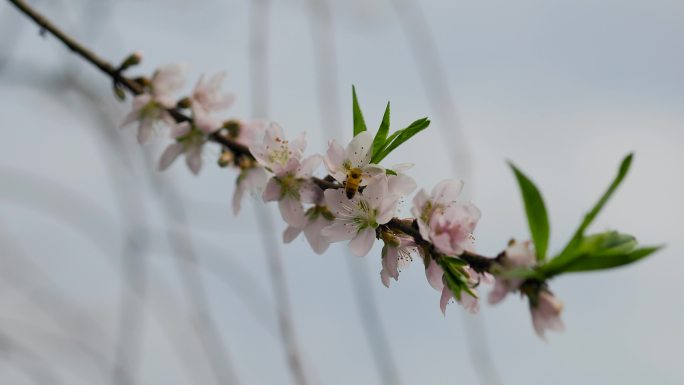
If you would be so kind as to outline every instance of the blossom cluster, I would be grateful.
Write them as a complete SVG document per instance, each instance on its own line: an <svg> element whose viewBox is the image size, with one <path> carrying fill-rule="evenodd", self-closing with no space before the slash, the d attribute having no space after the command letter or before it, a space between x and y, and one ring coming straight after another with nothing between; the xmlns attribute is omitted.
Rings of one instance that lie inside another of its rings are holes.
<svg viewBox="0 0 684 385"><path fill-rule="evenodd" d="M135 97L132 110L124 120L124 126L137 123L139 143L146 143L157 128L167 128L173 142L164 150L159 163L160 171L168 168L179 156L184 155L188 167L195 175L201 171L204 146L218 137L243 146L249 151L242 154L224 147L218 161L219 165L236 167L238 174L233 200L233 212L238 214L245 192L260 196L264 202L277 202L282 219L288 225L283 234L284 243L289 243L303 233L314 252L320 254L326 251L331 243L347 241L349 250L358 257L368 255L377 239L382 242L380 281L388 287L415 258L422 260L429 285L441 293L440 308L445 314L447 304L454 299L472 314L479 310L479 284L495 284L489 301L496 304L509 292L522 291L525 280L500 277L472 267L458 257L475 252L474 233L481 214L475 204L459 199L464 183L459 180L443 180L428 193L424 188L417 192L412 201L411 212L414 218L399 220L418 228L415 234L389 224L395 219L399 203L416 190L416 181L406 173L413 165L403 164L385 168L378 161L395 147L386 136L389 125L389 104L384 131L374 137L366 129L358 131L345 147L332 139L325 154L305 155L307 144L305 133L289 140L280 126L274 122L222 119L216 114L229 108L235 97L220 90L226 74L200 78L189 96L174 96L184 84L184 65L171 65L158 69L149 80L143 80L144 92ZM541 337L546 329L559 330L563 327L560 318L561 304L546 287L528 292L535 329ZM499 272L523 266L534 266L535 260L529 242L512 242L497 262ZM324 166L326 177L319 172ZM427 127L428 121L420 129Z"/></svg>

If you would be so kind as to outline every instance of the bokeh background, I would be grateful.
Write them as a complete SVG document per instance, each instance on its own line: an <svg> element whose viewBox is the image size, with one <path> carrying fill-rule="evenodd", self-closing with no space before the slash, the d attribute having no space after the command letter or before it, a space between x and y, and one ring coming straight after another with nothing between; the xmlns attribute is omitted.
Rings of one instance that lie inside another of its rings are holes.
<svg viewBox="0 0 684 385"><path fill-rule="evenodd" d="M134 72L146 75L162 63L189 62L189 87L202 72L229 71L227 87L239 96L228 117L267 117L279 122L290 135L308 132L309 152L323 152L328 138L351 139L351 84L356 84L368 126L378 125L386 102L391 99L393 128L401 128L417 118L430 115L433 126L394 153L386 163L415 162L411 175L426 189L445 178L465 178L467 195L484 213L476 234L479 252L496 255L510 238L528 236L518 189L504 161L511 159L535 180L545 195L552 222L552 248L559 249L614 174L620 159L631 150L637 154L631 174L592 228L597 231L616 228L636 235L645 244L666 244L667 248L645 262L612 271L561 277L551 287L565 302L566 332L542 341L534 335L526 303L514 296L471 317L452 304L444 318L438 309L439 295L427 285L420 262L412 264L388 290L379 283L379 245L365 258L353 258L340 243L321 256L314 254L302 238L287 246L279 242L284 227L275 208L250 199L237 219L229 209L236 173L213 166L216 149L207 151L203 173L194 178L180 161L164 174L156 172L156 160L169 140L161 132L150 146L137 146L133 129L117 129L129 105L115 101L109 81L50 37L41 37L38 28L4 1L0 7L0 384L301 384L286 357L297 357L310 384L683 384L684 264L682 243L684 138L684 2L668 0L574 1L263 0L248 1L118 0L37 0L30 3L113 63L137 49L145 53L145 61Z"/></svg>

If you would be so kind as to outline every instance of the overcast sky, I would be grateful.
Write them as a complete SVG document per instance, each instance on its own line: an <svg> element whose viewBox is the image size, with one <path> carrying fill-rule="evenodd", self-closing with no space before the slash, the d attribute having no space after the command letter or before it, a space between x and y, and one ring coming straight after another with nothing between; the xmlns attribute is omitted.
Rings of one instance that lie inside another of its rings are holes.
<svg viewBox="0 0 684 385"><path fill-rule="evenodd" d="M477 384L467 347L468 321L484 325L494 361L505 384L683 384L684 300L682 224L684 117L684 3L676 1L419 1L434 40L465 139L452 142L456 128L436 109L423 83L426 68L418 63L390 1L332 1L337 73L337 98L342 120L322 127L310 16L306 1L280 1L272 7L269 29L270 116L292 136L308 131L309 153L323 152L326 139L334 136L346 143L351 137L351 85L355 83L369 127L379 124L386 101L391 99L393 128L399 128L422 116L431 116L432 127L394 153L385 163L415 162L410 174L427 190L442 179L468 176L466 194L484 213L476 233L478 251L495 256L510 238L528 237L518 190L504 161L511 160L530 175L543 191L551 218L551 250L558 250L613 176L622 157L633 150L637 156L630 176L593 226L594 230L616 229L636 235L643 244L667 244L665 249L647 261L614 271L563 277L552 282L552 290L564 300L566 332L542 341L535 336L525 302L513 296L497 307L484 305L479 316L465 315L458 306L450 306L445 319L439 311L439 295L427 283L418 260L387 290L380 282L379 244L367 257L352 261L341 243L322 256L314 254L302 238L282 249L302 349L320 384L381 384L359 316L349 271L366 272L403 384ZM0 145L0 226L3 261L14 269L27 257L81 305L103 330L83 330L83 338L100 346L113 346L119 301L120 260L131 221L150 228L151 245L145 252L152 277L140 375L145 384L200 384L211 380L186 315L188 311L163 232L165 209L155 194L145 159L158 157L167 141L162 135L145 147L135 145L133 129L116 130L128 105L118 105L109 94L111 84L88 65L69 55L54 39L40 39L36 29L5 3L0 8L0 112L3 117ZM235 174L215 167L209 154L202 175L194 178L180 161L161 177L176 185L189 215L190 228L200 260L219 265L240 289L219 281L209 270L204 272L212 309L243 384L282 384L291 382L275 331L270 284L252 200L235 219L229 210ZM201 72L229 71L227 86L239 96L229 116L252 116L248 36L248 1L126 1L83 6L85 1L65 1L67 8L41 0L36 6L113 62L136 50L144 51L143 75L159 65L182 61L190 64L190 84ZM0 298L0 331L32 345L42 359L58 363L66 383L91 383L83 358L55 337L54 326L35 300L7 290ZM64 86L67 73L101 98L111 121L107 121L77 89ZM10 360L0 366L0 382L15 384L27 380ZM184 335L184 353L178 356L164 334L168 322ZM139 211L125 212L117 186L125 191ZM34 269L26 271L36 290L47 284ZM451 163L466 147L472 167ZM184 378L186 363L207 378ZM276 209L272 208L278 231L284 229ZM125 155L113 144L121 140Z"/></svg>

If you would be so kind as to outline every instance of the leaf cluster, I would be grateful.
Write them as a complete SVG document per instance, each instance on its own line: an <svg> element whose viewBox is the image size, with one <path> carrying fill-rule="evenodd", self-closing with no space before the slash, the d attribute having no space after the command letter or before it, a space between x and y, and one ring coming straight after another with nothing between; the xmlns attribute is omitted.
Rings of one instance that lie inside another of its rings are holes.
<svg viewBox="0 0 684 385"><path fill-rule="evenodd" d="M372 154L371 163L378 164L395 149L421 131L427 128L430 124L430 120L427 118L418 119L405 128L396 131L389 136L390 126L390 104L388 101L381 123L372 143ZM362 132L367 131L367 127L360 107L358 101L355 87L352 87L353 107L353 135L355 136ZM394 171L388 170L389 174Z"/></svg>
<svg viewBox="0 0 684 385"><path fill-rule="evenodd" d="M569 241L559 254L547 260L547 254L549 242L550 228L547 211L540 191L528 177L514 165L509 162L519 186L524 205L531 237L535 245L535 249L538 265L533 269L523 268L507 272L506 276L522 278L546 279L565 273L610 269L636 262L652 254L661 248L660 246L650 247L638 247L638 243L635 237L615 231L609 231L593 234L586 234L588 228L613 195L628 173L633 159L633 154L629 154L622 161L616 176L595 205L587 213Z"/></svg>

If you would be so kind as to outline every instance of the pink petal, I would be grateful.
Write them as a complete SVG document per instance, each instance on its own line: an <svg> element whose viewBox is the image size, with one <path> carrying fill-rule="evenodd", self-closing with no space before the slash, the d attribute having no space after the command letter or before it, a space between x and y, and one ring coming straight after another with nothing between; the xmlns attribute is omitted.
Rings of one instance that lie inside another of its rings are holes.
<svg viewBox="0 0 684 385"><path fill-rule="evenodd" d="M190 132L192 128L189 122L184 122L174 125L171 126L171 137L175 139L180 138L186 135Z"/></svg>
<svg viewBox="0 0 684 385"><path fill-rule="evenodd" d="M176 160L178 156L184 152L184 147L182 143L173 143L167 146L162 155L160 159L159 165L158 167L159 171L164 171Z"/></svg>
<svg viewBox="0 0 684 385"><path fill-rule="evenodd" d="M318 204L322 202L323 196L323 191L316 185L309 181L304 181L301 185L299 190L300 198L303 203L313 203Z"/></svg>
<svg viewBox="0 0 684 385"><path fill-rule="evenodd" d="M459 302L469 313L474 314L479 313L479 300L468 293L464 291L461 294L461 299Z"/></svg>
<svg viewBox="0 0 684 385"><path fill-rule="evenodd" d="M268 181L262 195L262 198L264 202L276 201L280 199L281 193L281 189L280 185L277 181L276 178L272 177Z"/></svg>
<svg viewBox="0 0 684 385"><path fill-rule="evenodd" d="M144 118L140 123L138 128L137 139L139 144L143 144L147 142L151 136L154 129L154 120L148 118Z"/></svg>
<svg viewBox="0 0 684 385"><path fill-rule="evenodd" d="M330 140L328 148L324 161L325 161L325 165L329 173L333 175L341 171L344 160L344 149L334 140ZM338 181L342 181L345 179L338 179ZM344 173L342 173L342 178L344 178Z"/></svg>
<svg viewBox="0 0 684 385"><path fill-rule="evenodd" d="M186 163L193 174L198 175L200 170L201 170L202 164L201 147L197 148L198 147L194 147L187 150L185 155Z"/></svg>
<svg viewBox="0 0 684 385"><path fill-rule="evenodd" d="M370 163L372 152L373 135L367 131L365 131L356 135L349 144L346 150L345 158L350 161L353 168L362 168Z"/></svg>
<svg viewBox="0 0 684 385"><path fill-rule="evenodd" d="M312 155L302 160L299 166L296 171L296 176L300 178L309 178L316 169L320 164L323 158L319 155Z"/></svg>
<svg viewBox="0 0 684 385"><path fill-rule="evenodd" d="M389 246L388 245L386 254L383 259L383 265L387 271L390 276L396 280L398 280L399 275L398 268L398 251L397 247Z"/></svg>
<svg viewBox="0 0 684 385"><path fill-rule="evenodd" d="M324 192L324 197L326 205L331 212L337 217L344 215L348 213L351 202L345 195L344 189L326 189ZM356 197L353 199L357 199Z"/></svg>
<svg viewBox="0 0 684 385"><path fill-rule="evenodd" d="M416 189L417 185L414 179L407 175L401 174L396 176L390 175L388 178L388 190L390 194L396 194L402 196L408 195Z"/></svg>
<svg viewBox="0 0 684 385"><path fill-rule="evenodd" d="M351 222L334 221L331 225L325 227L321 230L321 234L327 238L329 242L337 242L345 240L350 240L356 236L358 230Z"/></svg>
<svg viewBox="0 0 684 385"><path fill-rule="evenodd" d="M446 308L449 302L454 296L453 292L445 285L444 285L442 289L442 291L440 301L440 308L444 316L445 316Z"/></svg>
<svg viewBox="0 0 684 385"><path fill-rule="evenodd" d="M302 229L296 227L290 226L288 226L284 232L283 235L283 242L287 244L290 243L301 233Z"/></svg>
<svg viewBox="0 0 684 385"><path fill-rule="evenodd" d="M434 289L438 291L442 291L444 287L443 278L443 271L441 267L438 263L433 260L431 260L426 271L426 276L429 283Z"/></svg>
<svg viewBox="0 0 684 385"><path fill-rule="evenodd" d="M440 204L447 204L456 201L461 192L463 188L463 181L450 179L442 181L433 188L431 196L434 202Z"/></svg>
<svg viewBox="0 0 684 385"><path fill-rule="evenodd" d="M372 208L376 208L380 207L383 200L387 198L388 189L387 184L386 178L374 178L370 184L366 187L362 194L363 196L368 202Z"/></svg>
<svg viewBox="0 0 684 385"><path fill-rule="evenodd" d="M353 254L360 257L365 256L369 252L372 247L376 237L375 229L368 227L357 233L355 237L351 240L349 244L349 248Z"/></svg>
<svg viewBox="0 0 684 385"><path fill-rule="evenodd" d="M292 226L297 227L302 227L306 224L306 219L304 215L303 207L300 201L291 197L285 197L279 201L279 206L281 214L286 223Z"/></svg>
<svg viewBox="0 0 684 385"><path fill-rule="evenodd" d="M322 229L328 226L332 222L325 219L321 217L317 217L314 221L307 224L304 229L304 233L307 240L314 251L318 254L322 254L329 248L330 242L328 238L322 235Z"/></svg>
<svg viewBox="0 0 684 385"><path fill-rule="evenodd" d="M394 215L399 198L394 195L388 195L382 201L378 208L378 212L376 218L377 224L384 224L390 221Z"/></svg>

